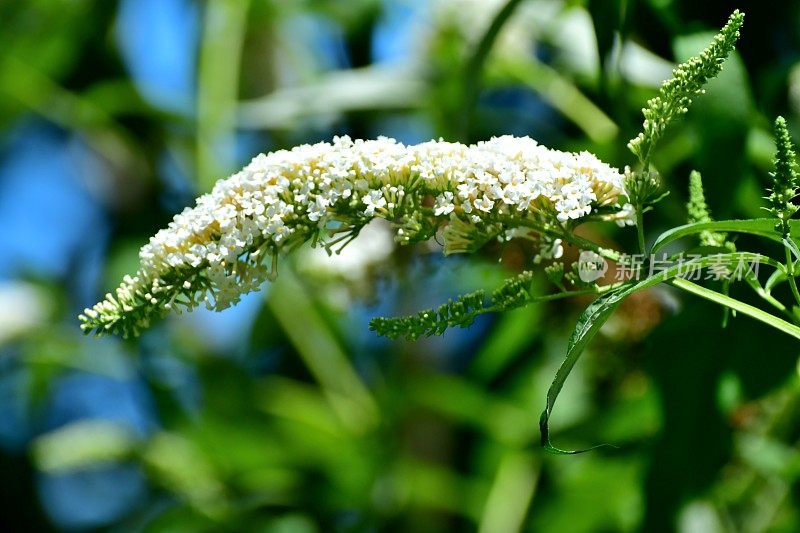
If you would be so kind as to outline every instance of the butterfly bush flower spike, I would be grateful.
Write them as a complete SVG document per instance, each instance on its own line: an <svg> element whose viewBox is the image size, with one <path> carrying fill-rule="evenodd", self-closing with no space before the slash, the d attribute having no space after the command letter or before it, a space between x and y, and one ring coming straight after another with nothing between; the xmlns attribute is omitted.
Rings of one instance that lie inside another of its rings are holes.
<svg viewBox="0 0 800 533"><path fill-rule="evenodd" d="M308 241L328 248L348 243L373 218L391 221L400 245L426 240L444 227L445 253L475 250L486 241L516 228L545 228L564 233L589 216L628 224L633 217L621 172L586 152L572 153L549 149L528 138L504 136L470 146L438 140L409 147L389 138L365 141L339 137L332 141L259 155L241 171L217 183L210 193L202 196L141 248L139 272L125 278L119 288L80 317L85 333L133 335L170 311L190 310L199 305L218 310L225 309L275 275L278 256ZM560 241L549 239L542 242L551 249L548 256L559 256Z"/></svg>

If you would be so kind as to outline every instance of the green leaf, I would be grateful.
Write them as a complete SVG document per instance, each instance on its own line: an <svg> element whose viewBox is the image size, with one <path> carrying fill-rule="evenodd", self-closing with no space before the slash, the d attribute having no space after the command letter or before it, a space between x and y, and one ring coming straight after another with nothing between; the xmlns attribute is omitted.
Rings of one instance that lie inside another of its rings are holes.
<svg viewBox="0 0 800 533"><path fill-rule="evenodd" d="M521 83L534 91L550 105L575 124L595 143L606 143L614 140L619 132L619 127L611 118L576 86L574 82L551 66L541 62L532 56L524 57L505 57L494 59L488 73L494 85L507 85L509 80Z"/></svg>
<svg viewBox="0 0 800 533"><path fill-rule="evenodd" d="M674 265L663 271L638 282L634 281L602 296L589 305L579 319L568 344L567 353L548 391L546 407L540 418L541 443L545 450L557 454L576 454L592 450L599 446L578 450L563 450L552 445L549 434L549 422L555 402L566 380L586 346L625 298L638 291L672 280L672 284L679 288L710 299L709 292L714 294L715 301L743 313L800 339L800 328L756 308L724 295L710 291L685 280L676 277L691 266L705 267L714 262L731 260L731 264L738 261L767 263L770 259L760 254L745 252L736 252L702 257Z"/></svg>
<svg viewBox="0 0 800 533"><path fill-rule="evenodd" d="M675 240L707 231L742 233L760 236L778 242L782 242L782 234L775 230L775 219L761 218L759 219L698 222L677 227L666 231L657 238L653 246L652 253L655 253L669 243ZM800 221L790 221L790 235L795 239L800 238Z"/></svg>
<svg viewBox="0 0 800 533"><path fill-rule="evenodd" d="M463 97L461 133L462 140L466 143L469 139L475 105L479 95L481 76L484 64L500 32L521 3L521 0L507 0L493 17L490 24L477 43L463 70Z"/></svg>
<svg viewBox="0 0 800 533"><path fill-rule="evenodd" d="M794 257L794 261L800 258L800 250L795 242L788 238L784 238L782 241L786 248L790 250Z"/></svg>
<svg viewBox="0 0 800 533"><path fill-rule="evenodd" d="M565 360L561 364L548 391L546 408L542 413L540 419L541 442L546 451L558 454L576 454L591 450L598 446L581 450L566 450L558 448L552 445L549 435L549 420L556 400L561 391L566 380L586 346L612 314L613 312L629 293L629 288L615 291L602 296L589 305L578 320L577 324L569 341Z"/></svg>
<svg viewBox="0 0 800 533"><path fill-rule="evenodd" d="M201 190L210 190L217 179L235 166L234 151L236 126L235 117L240 77L240 58L247 31L249 1L232 2L225 0L211 0L205 4L204 26L202 33L197 70L197 139L196 170Z"/></svg>
<svg viewBox="0 0 800 533"><path fill-rule="evenodd" d="M785 270L780 270L780 269L773 272L767 280L764 285L763 289L768 295L778 285L783 282L787 281L787 275Z"/></svg>
<svg viewBox="0 0 800 533"><path fill-rule="evenodd" d="M685 279L676 277L670 281L673 286L747 315L794 337L800 340L800 327L785 321L773 315L755 307L725 295L699 285Z"/></svg>
<svg viewBox="0 0 800 533"><path fill-rule="evenodd" d="M290 268L286 268L280 279L271 286L267 303L276 320L319 385L343 423L352 431L359 433L374 427L378 420L378 408L372 395L353 366L347 354L338 341L334 333L324 319L307 289L296 277ZM296 319L303 316L302 322Z"/></svg>
<svg viewBox="0 0 800 533"><path fill-rule="evenodd" d="M266 96L240 102L237 107L237 126L248 130L289 129L300 121L312 118L316 121L332 122L344 113L359 111L375 111L387 109L419 109L424 103L425 86L420 68L390 68L370 66L345 70L334 70L304 84L276 90Z"/></svg>
<svg viewBox="0 0 800 533"><path fill-rule="evenodd" d="M612 50L618 39L623 42L626 35L627 19L630 12L627 0L597 0L588 3L587 8L592 19L600 62L598 74L601 78L601 84L608 84L607 76L612 75L613 68L609 68L609 63L614 61Z"/></svg>

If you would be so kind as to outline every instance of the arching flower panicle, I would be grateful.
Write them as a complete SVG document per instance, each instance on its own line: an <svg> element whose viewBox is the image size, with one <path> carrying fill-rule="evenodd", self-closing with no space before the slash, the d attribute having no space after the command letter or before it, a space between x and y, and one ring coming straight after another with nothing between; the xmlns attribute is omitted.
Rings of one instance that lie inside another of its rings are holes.
<svg viewBox="0 0 800 533"><path fill-rule="evenodd" d="M309 240L329 245L347 243L371 218L386 218L398 228L398 242L405 243L434 234L436 227L453 226L445 235L445 252L470 251L490 238L527 221L566 228L602 207L617 219L630 217L623 207L627 197L622 173L587 152L577 154L548 149L529 138L502 136L470 146L438 140L409 147L386 137L365 141L336 136L332 143L319 143L258 155L243 170L217 183L211 192L198 198L196 205L179 213L167 227L159 232L140 250L140 267L135 277L126 278L113 295L80 316L85 332L134 334L171 310L190 309L201 304L220 311L274 275L277 256Z"/></svg>

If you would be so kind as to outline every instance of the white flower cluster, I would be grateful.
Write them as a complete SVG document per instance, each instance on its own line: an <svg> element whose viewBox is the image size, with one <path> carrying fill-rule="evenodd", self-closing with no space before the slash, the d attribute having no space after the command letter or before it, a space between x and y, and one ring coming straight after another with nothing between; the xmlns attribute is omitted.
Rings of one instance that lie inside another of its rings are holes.
<svg viewBox="0 0 800 533"><path fill-rule="evenodd" d="M209 308L222 309L237 301L241 294L256 289L271 273L263 264L267 256L276 257L277 253L335 229L358 229L375 217L395 222L407 216L422 216L431 228L458 219L461 225L508 224L525 219L555 224L583 218L599 206L611 207L612 218L630 218L630 208L619 204L625 194L622 174L587 152L577 154L548 149L527 138L504 136L470 146L436 140L409 147L388 138L364 141L339 136L331 143L320 143L259 155L239 173L217 183L212 192L199 198L196 205L177 215L167 228L158 232L140 251L141 268L135 277L126 278L118 290L81 317L85 331L133 333L149 324L150 316L163 314L178 304L190 308L204 301Z"/></svg>

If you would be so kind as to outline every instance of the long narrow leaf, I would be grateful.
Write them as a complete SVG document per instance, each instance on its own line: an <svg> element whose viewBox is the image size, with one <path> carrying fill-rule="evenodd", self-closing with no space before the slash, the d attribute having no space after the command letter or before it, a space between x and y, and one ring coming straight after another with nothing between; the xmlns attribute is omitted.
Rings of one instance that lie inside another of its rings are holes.
<svg viewBox="0 0 800 533"><path fill-rule="evenodd" d="M782 242L782 234L775 229L775 219L767 218L760 219L699 222L676 227L661 234L656 240L651 253L655 253L669 243L681 238L698 234L704 231L726 232L750 234L760 236L778 242ZM790 221L791 236L796 239L800 237L800 221Z"/></svg>
<svg viewBox="0 0 800 533"><path fill-rule="evenodd" d="M481 75L484 64L501 30L523 0L507 0L505 4L497 11L490 24L482 36L465 66L463 73L464 88L462 112L461 136L464 141L468 141L475 105L479 94Z"/></svg>
<svg viewBox="0 0 800 533"><path fill-rule="evenodd" d="M624 299L634 293L671 280L675 280L690 267L701 268L713 263L728 261L732 264L742 261L751 263L756 262L766 262L766 256L748 252L736 252L702 257L674 265L665 270L640 281L634 281L602 296L589 305L579 319L568 344L566 357L560 366L548 391L546 406L540 418L541 443L545 450L557 454L577 454L597 448L599 446L578 450L565 450L552 445L549 433L549 421L556 401L567 378L577 362L584 349ZM800 334L799 328L753 307L723 295L719 295L718 302L740 311L794 336ZM675 285L688 290L685 282ZM705 293L690 291L707 298Z"/></svg>
<svg viewBox="0 0 800 533"><path fill-rule="evenodd" d="M725 295L704 287L682 278L674 278L670 283L674 286L681 289L749 316L788 334L800 340L800 327L790 323L760 309Z"/></svg>
<svg viewBox="0 0 800 533"><path fill-rule="evenodd" d="M565 359L557 370L555 377L548 391L546 408L542 413L540 419L541 443L547 451L558 454L576 454L591 450L598 446L581 450L566 450L558 448L552 445L549 435L549 421L555 402L563 387L564 383L574 367L586 346L613 313L613 312L629 293L628 288L603 295L592 303L583 313L579 319L568 344L567 354Z"/></svg>

